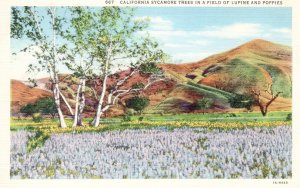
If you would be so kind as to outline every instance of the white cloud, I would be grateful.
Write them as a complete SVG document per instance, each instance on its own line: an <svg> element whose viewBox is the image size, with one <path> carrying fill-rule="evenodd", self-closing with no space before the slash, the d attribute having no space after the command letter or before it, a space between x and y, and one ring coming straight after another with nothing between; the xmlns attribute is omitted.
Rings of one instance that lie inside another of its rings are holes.
<svg viewBox="0 0 300 188"><path fill-rule="evenodd" d="M275 29L272 29L273 32L283 33L287 34L291 33L291 29L287 28L279 28Z"/></svg>
<svg viewBox="0 0 300 188"><path fill-rule="evenodd" d="M182 63L193 62L198 61L207 57L213 54L214 53L208 52L200 52L198 53L192 52L188 53L177 53L173 55L173 59L178 60L182 60Z"/></svg>
<svg viewBox="0 0 300 188"><path fill-rule="evenodd" d="M228 25L221 27L215 27L209 28L209 30L194 32L195 35L208 37L212 37L228 39L236 39L248 37L254 37L259 35L264 32L263 31L262 27L260 24L248 23L236 23Z"/></svg>
<svg viewBox="0 0 300 188"><path fill-rule="evenodd" d="M170 48L194 48L198 46L206 46L210 44L210 42L206 40L186 40L188 41L184 41L180 43L168 42L162 45L165 47Z"/></svg>
<svg viewBox="0 0 300 188"><path fill-rule="evenodd" d="M139 19L142 20L149 19L150 21L150 28L148 29L155 31L169 31L173 30L173 22L170 20L165 19L161 17L157 16L151 17L143 16L141 17L137 17L134 19L139 20Z"/></svg>
<svg viewBox="0 0 300 188"><path fill-rule="evenodd" d="M220 27L210 27L200 31L198 31L174 30L176 29L170 30L172 28L168 26L168 29L163 29L159 30L158 27L154 30L150 27L150 31L149 32L151 36L164 40L167 40L172 37L185 37L194 38L198 43L198 45L206 45L206 43L200 42L196 38L199 37L220 38L225 39L240 39L248 37L258 37L264 34L264 30L262 26L263 25L252 23L234 23L232 24Z"/></svg>
<svg viewBox="0 0 300 188"><path fill-rule="evenodd" d="M202 46L206 46L210 44L211 42L207 40L190 40L192 41L187 41L188 44L193 45Z"/></svg>
<svg viewBox="0 0 300 188"><path fill-rule="evenodd" d="M272 32L278 35L278 34L282 36L283 37L287 38L291 38L292 34L292 32L290 28L274 28L276 29L272 29L271 32Z"/></svg>
<svg viewBox="0 0 300 188"><path fill-rule="evenodd" d="M179 30L172 30L168 31L162 30L161 31L157 30L150 30L149 32L151 36L159 38L164 38L168 37L166 38L173 37L188 37L191 33L187 31Z"/></svg>
<svg viewBox="0 0 300 188"><path fill-rule="evenodd" d="M157 16L158 17L150 17L150 22L151 24L150 29L161 31L161 30L168 31L173 30L173 25L172 21L168 20L162 18Z"/></svg>

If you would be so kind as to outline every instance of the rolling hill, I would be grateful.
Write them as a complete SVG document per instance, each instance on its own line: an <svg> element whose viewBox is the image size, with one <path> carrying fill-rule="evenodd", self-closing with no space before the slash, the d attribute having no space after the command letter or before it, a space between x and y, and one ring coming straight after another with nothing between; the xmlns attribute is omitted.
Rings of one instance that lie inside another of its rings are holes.
<svg viewBox="0 0 300 188"><path fill-rule="evenodd" d="M266 84L271 85L273 93L282 92L279 98L270 106L270 110L291 110L291 76L292 68L291 59L292 51L290 47L259 39L248 42L231 50L211 56L200 61L186 64L160 64L159 67L164 71L165 75L169 80L156 83L146 90L139 94L147 96L150 100L150 106L146 109L145 113L185 113L198 112L193 109L193 105L197 100L205 97L213 100L213 104L209 111L235 111L241 109L231 109L227 99L235 94L247 94L250 88L255 86L264 89ZM44 96L34 90L29 91L24 88L17 88L12 86L12 109L18 109L23 105L34 100L29 100L18 97L16 93L26 91L31 92L35 99ZM74 105L74 101L76 88L76 78L66 79L67 75L61 75L62 83L61 88L71 104ZM86 114L93 113L97 103L94 97L90 84L87 88L86 94L87 98ZM111 116L125 114L124 101L131 96L125 96L119 100L119 104L109 110L106 115ZM129 87L136 83L146 83L147 77L137 74L127 81L124 88ZM108 85L114 84L116 80L126 76L129 70L125 70L109 78ZM47 90L49 87L48 79L42 79L37 82ZM97 92L101 90L101 81L97 81L96 88ZM253 110L259 110L256 106ZM267 96L262 97L267 98Z"/></svg>
<svg viewBox="0 0 300 188"><path fill-rule="evenodd" d="M16 80L11 80L11 113L14 114L18 112L19 112L20 108L25 105L29 103L32 103L36 101L41 98L52 96L52 94L48 91L42 89L36 88L32 88L20 81Z"/></svg>

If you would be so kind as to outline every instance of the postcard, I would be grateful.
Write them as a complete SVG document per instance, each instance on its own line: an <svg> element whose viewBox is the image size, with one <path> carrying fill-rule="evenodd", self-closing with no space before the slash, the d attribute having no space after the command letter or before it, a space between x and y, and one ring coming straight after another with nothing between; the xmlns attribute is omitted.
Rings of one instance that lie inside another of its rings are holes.
<svg viewBox="0 0 300 188"><path fill-rule="evenodd" d="M137 0L73 1L57 2L56 1L28 1L3 3L3 23L1 51L3 69L1 73L2 96L1 143L3 147L1 155L1 187L60 187L70 185L76 187L216 187L295 187L300 186L298 169L299 157L298 144L299 102L297 85L299 65L299 36L297 3L286 0L247 0L243 1L229 0L224 1L196 0Z"/></svg>

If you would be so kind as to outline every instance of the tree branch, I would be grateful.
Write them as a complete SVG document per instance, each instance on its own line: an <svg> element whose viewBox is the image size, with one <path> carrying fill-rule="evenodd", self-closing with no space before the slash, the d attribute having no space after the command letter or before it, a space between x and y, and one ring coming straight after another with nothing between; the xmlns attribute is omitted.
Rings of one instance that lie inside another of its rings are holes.
<svg viewBox="0 0 300 188"><path fill-rule="evenodd" d="M266 109L278 96L279 98L279 95L283 92L279 92L273 97L272 97L270 101L266 104Z"/></svg>
<svg viewBox="0 0 300 188"><path fill-rule="evenodd" d="M70 105L66 99L65 97L60 90L60 88L58 91L65 104L67 105L68 109L72 116L74 115L74 113Z"/></svg>

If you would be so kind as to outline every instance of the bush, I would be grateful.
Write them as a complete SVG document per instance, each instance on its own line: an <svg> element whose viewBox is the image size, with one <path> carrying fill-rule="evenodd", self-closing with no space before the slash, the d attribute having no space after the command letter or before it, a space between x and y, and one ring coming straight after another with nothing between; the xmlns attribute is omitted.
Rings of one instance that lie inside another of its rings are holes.
<svg viewBox="0 0 300 188"><path fill-rule="evenodd" d="M32 116L33 121L36 123L42 122L43 120L42 114L40 113L33 113Z"/></svg>
<svg viewBox="0 0 300 188"><path fill-rule="evenodd" d="M225 117L239 117L234 113L230 113Z"/></svg>
<svg viewBox="0 0 300 188"><path fill-rule="evenodd" d="M29 138L28 142L27 140L27 144L26 146L27 152L31 152L33 150L38 147L42 147L46 141L49 137L49 135L44 133L41 131L37 131L35 135L35 136Z"/></svg>
<svg viewBox="0 0 300 188"><path fill-rule="evenodd" d="M139 121L143 121L144 117L142 116L138 118Z"/></svg>
<svg viewBox="0 0 300 188"><path fill-rule="evenodd" d="M144 63L140 65L138 69L139 69L140 73L145 74L157 74L161 72L160 68L158 67L157 67L156 63L150 62L152 63Z"/></svg>
<svg viewBox="0 0 300 188"><path fill-rule="evenodd" d="M205 109L208 109L212 106L213 102L211 99L207 98L203 98L201 99L196 101L195 108L201 110L203 110L203 114Z"/></svg>
<svg viewBox="0 0 300 188"><path fill-rule="evenodd" d="M123 121L131 121L132 119L130 115L124 115L123 117Z"/></svg>
<svg viewBox="0 0 300 188"><path fill-rule="evenodd" d="M292 119L292 113L288 113L290 114L287 114L286 121L291 121Z"/></svg>
<svg viewBox="0 0 300 188"><path fill-rule="evenodd" d="M126 109L125 113L126 115L130 115L131 116L136 114L136 111L133 109Z"/></svg>
<svg viewBox="0 0 300 188"><path fill-rule="evenodd" d="M149 99L145 97L141 96L136 96L126 100L125 103L127 108L131 108L140 113L141 114L144 109L149 105Z"/></svg>
<svg viewBox="0 0 300 188"><path fill-rule="evenodd" d="M38 112L37 106L34 104L28 104L26 105L22 107L21 106L20 112L23 113L24 113L28 116L33 114L34 113Z"/></svg>
<svg viewBox="0 0 300 188"><path fill-rule="evenodd" d="M142 83L136 83L132 85L132 89L141 89L145 87L146 86Z"/></svg>
<svg viewBox="0 0 300 188"><path fill-rule="evenodd" d="M52 117L53 118L54 118L57 112L56 106L54 101L51 97L47 97L39 100L34 103L23 106L20 110L21 113L25 113L27 116L29 115L33 116L34 113L50 114Z"/></svg>
<svg viewBox="0 0 300 188"><path fill-rule="evenodd" d="M50 97L45 97L47 98L43 98L36 102L37 110L44 114L49 114L54 118L57 112L56 104L55 103L54 99Z"/></svg>
<svg viewBox="0 0 300 188"><path fill-rule="evenodd" d="M250 96L244 95L240 95L238 94L233 97L229 98L229 102L231 107L234 108L247 108L245 109L250 110L254 102L253 98Z"/></svg>

